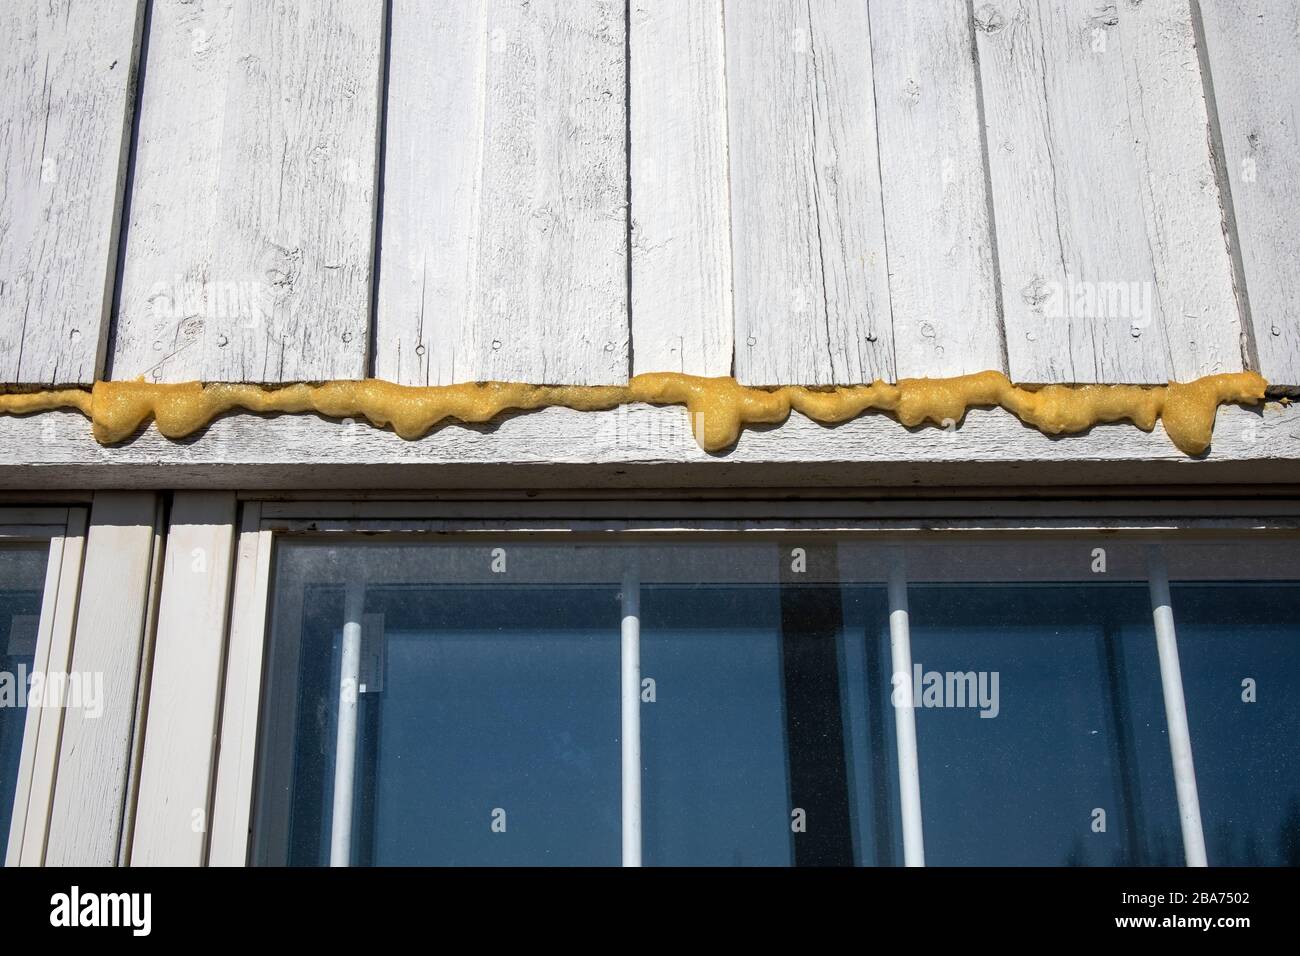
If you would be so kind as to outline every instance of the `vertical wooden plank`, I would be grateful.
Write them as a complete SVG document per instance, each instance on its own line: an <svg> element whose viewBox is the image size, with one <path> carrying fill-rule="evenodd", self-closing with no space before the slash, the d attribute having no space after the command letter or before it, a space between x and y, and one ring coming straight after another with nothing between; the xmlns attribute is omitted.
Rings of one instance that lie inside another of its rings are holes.
<svg viewBox="0 0 1300 956"><path fill-rule="evenodd" d="M795 3L783 2L732 4L725 11L737 379L748 385L847 384L894 378L894 360L872 78L872 57L866 4L857 2Z"/></svg>
<svg viewBox="0 0 1300 956"><path fill-rule="evenodd" d="M1241 261L1247 291L1257 370L1274 385L1300 386L1300 219L1300 4L1295 2L1249 3L1242 0L1215 0L1199 4L1210 84L1212 88Z"/></svg>
<svg viewBox="0 0 1300 956"><path fill-rule="evenodd" d="M631 212L631 303L632 373L671 371L710 377L732 374L733 321L723 16L723 0L632 0L629 28L629 93Z"/></svg>
<svg viewBox="0 0 1300 956"><path fill-rule="evenodd" d="M1022 382L1152 382L1164 379L1163 325L1145 329L1128 316L1100 316L1074 309L1074 283L1113 284L1113 288L1149 287L1155 273L1144 231L1136 232L1133 209L1140 206L1141 185L1123 118L1127 112L1122 51L1112 35L1109 17L1066 0L1042 3L1001 0L974 9L987 127L1010 376Z"/></svg>
<svg viewBox="0 0 1300 956"><path fill-rule="evenodd" d="M976 6L974 13L986 117L1006 337L1011 377L1022 382L1156 382L1240 369L1240 330L1207 135L1207 117L1186 4L1099 6L1077 0L996 0Z"/></svg>
<svg viewBox="0 0 1300 956"><path fill-rule="evenodd" d="M1206 375L1240 371L1245 367L1241 317L1223 211L1227 197L1221 194L1209 132L1210 122L1189 0L1168 0L1160 3L1124 4L1118 29L1125 59L1128 110L1143 186L1143 211L1155 272L1154 301L1168 328L1167 379L1187 381Z"/></svg>
<svg viewBox="0 0 1300 956"><path fill-rule="evenodd" d="M510 0L489 4L482 173L478 230L474 326L468 338L475 344L480 378L561 384L620 384L628 374L627 267L626 21L624 0L577 4L556 0Z"/></svg>
<svg viewBox="0 0 1300 956"><path fill-rule="evenodd" d="M0 223L0 382L46 385L91 383L102 369L116 266L121 204L134 101L134 80L144 0L107 0L98 4L67 0L8 0L0 11Z"/></svg>
<svg viewBox="0 0 1300 956"><path fill-rule="evenodd" d="M272 543L272 533L261 529L261 505L256 502L246 502L243 507L234 582L230 630L211 816L211 834L208 863L215 866L243 866L247 858L263 672Z"/></svg>
<svg viewBox="0 0 1300 956"><path fill-rule="evenodd" d="M30 787L25 812L25 824L18 864L25 866L40 866L44 860L63 724L64 709L60 707L39 708L34 745ZM83 508L69 510L67 530L62 541L58 583L48 652L42 665L45 673L68 673L71 663L73 635L81 581L86 532L86 514ZM14 849L11 836L10 851Z"/></svg>
<svg viewBox="0 0 1300 956"><path fill-rule="evenodd" d="M171 509L159 609L131 861L131 865L199 866L203 864L212 784L234 546L235 498L234 493L176 493Z"/></svg>
<svg viewBox="0 0 1300 956"><path fill-rule="evenodd" d="M897 375L901 378L961 375L990 369L1006 371L998 301L973 36L968 0L917 3L906 0L872 0L869 10L886 238L889 256L889 284Z"/></svg>
<svg viewBox="0 0 1300 956"><path fill-rule="evenodd" d="M141 653L148 607L157 509L155 496L149 493L101 492L94 495L70 669L82 682L81 706L70 696L64 715L58 767L45 860L48 865L116 865L124 811Z"/></svg>
<svg viewBox="0 0 1300 956"><path fill-rule="evenodd" d="M307 4L255 0L241 4L232 43L239 52L231 66L226 133L222 146L221 195L241 197L234 215L221 218L213 272L218 275L259 277L264 284L265 302L260 320L237 352L217 347L214 377L272 381L364 377L367 371L384 21L384 3L329 0Z"/></svg>
<svg viewBox="0 0 1300 956"><path fill-rule="evenodd" d="M377 374L411 384L436 384L489 379L561 384L621 384L628 371L627 272L626 24L624 2L608 0L577 4L548 0L491 0L433 14L427 5L400 1L394 4L389 99L376 356Z"/></svg>
<svg viewBox="0 0 1300 956"><path fill-rule="evenodd" d="M214 236L224 208L240 197L220 195L220 155L227 108L227 84L235 8L231 0L154 0L149 21L135 159L121 289L110 358L112 377L162 380L203 378L205 361L199 357L208 332L227 337L226 351L242 349L244 342L209 321L219 309L242 330L252 324L256 284L242 286L212 274Z"/></svg>
<svg viewBox="0 0 1300 956"><path fill-rule="evenodd" d="M384 15L384 3L331 0L308 4L251 0L159 0L153 5L121 299L113 350L112 377L159 381L210 380L270 382L362 377L367 373Z"/></svg>
<svg viewBox="0 0 1300 956"><path fill-rule="evenodd" d="M393 0L390 36L381 251L376 320L375 377L414 386L457 382L456 365L472 377L474 363L462 330L470 313L474 274L473 261L482 137L486 28L485 0L431 6L418 0Z"/></svg>

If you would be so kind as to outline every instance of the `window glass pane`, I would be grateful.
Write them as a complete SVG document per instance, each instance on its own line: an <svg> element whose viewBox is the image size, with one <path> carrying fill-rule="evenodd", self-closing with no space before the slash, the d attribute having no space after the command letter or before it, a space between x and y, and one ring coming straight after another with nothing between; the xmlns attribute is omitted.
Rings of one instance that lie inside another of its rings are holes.
<svg viewBox="0 0 1300 956"><path fill-rule="evenodd" d="M1145 586L1024 586L988 587L925 585L911 589L913 688L920 687L917 720L927 862L938 865L1171 865L1181 863L1182 851L1149 601Z"/></svg>
<svg viewBox="0 0 1300 956"><path fill-rule="evenodd" d="M27 683L33 668L48 551L48 546L41 544L0 546L0 850L8 839L26 719Z"/></svg>
<svg viewBox="0 0 1300 956"><path fill-rule="evenodd" d="M622 851L621 638L625 579L639 596L641 840L647 865L898 865L904 859L895 696L914 695L925 861L933 865L1177 865L1184 859L1148 578L1151 557L1167 556L1207 843L1212 863L1300 862L1300 623L1300 585L1278 573L1288 554L1252 541L1162 548L1116 536L935 536L920 544L821 536L749 536L606 543L559 536L476 538L285 538L277 546L254 812L253 862L304 864L445 864L618 865ZM905 593L913 668L894 675L889 617Z"/></svg>
<svg viewBox="0 0 1300 956"><path fill-rule="evenodd" d="M864 615L882 608L879 597L842 599L834 579L835 548L816 551L810 580L782 580L783 557L775 542L740 546L705 543L628 548L503 542L491 545L384 545L287 540L278 551L253 853L256 863L322 864L330 862L340 737L339 694L350 585L363 620L349 863L618 864L621 858L620 594L625 569L638 571L641 610L643 858L647 864L800 865L892 861L873 843L876 822L888 819L889 769L868 709Z"/></svg>
<svg viewBox="0 0 1300 956"><path fill-rule="evenodd" d="M915 699L926 858L930 865L1170 865L1182 862L1181 836L1168 747L1149 594L1145 581L1123 581L1141 565L1141 554L1108 544L1101 565L1091 549L1073 541L1031 545L915 547L907 555L913 673L903 678Z"/></svg>
<svg viewBox="0 0 1300 956"><path fill-rule="evenodd" d="M1211 865L1300 865L1300 582L1174 583L1171 592L1208 860Z"/></svg>
<svg viewBox="0 0 1300 956"><path fill-rule="evenodd" d="M784 711L782 705L782 643L779 587L646 586L642 596L642 678L653 680L654 703L642 707L643 806L644 862L649 865L787 865L793 861Z"/></svg>
<svg viewBox="0 0 1300 956"><path fill-rule="evenodd" d="M895 720L891 696L891 653L888 630L888 601L884 586L859 584L843 586L844 627L838 649L843 679L841 705L851 796L850 807L855 865L897 866L903 862Z"/></svg>
<svg viewBox="0 0 1300 956"><path fill-rule="evenodd" d="M254 857L264 863L323 864L330 862L338 725L341 654L347 580L359 571L392 568L403 583L373 585L364 589L363 613L369 626L360 669L364 689L358 696L355 799L350 864L618 864L620 851L619 676L617 589L598 585L489 584L492 554L482 549L417 553L405 548L364 549L364 560L354 564L358 549L295 545L281 549L277 582L296 602L277 602L273 661L297 660L297 681L283 680L267 711L271 726L283 727L291 753L272 747L263 777L261 829ZM519 562L525 579L559 555L512 547L505 560ZM420 584L422 558L431 578Z"/></svg>

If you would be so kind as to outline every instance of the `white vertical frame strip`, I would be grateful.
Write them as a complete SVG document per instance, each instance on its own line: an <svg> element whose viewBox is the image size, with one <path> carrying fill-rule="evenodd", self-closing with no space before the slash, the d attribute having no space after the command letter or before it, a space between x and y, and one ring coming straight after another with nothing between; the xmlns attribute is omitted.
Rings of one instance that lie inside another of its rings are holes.
<svg viewBox="0 0 1300 956"><path fill-rule="evenodd" d="M621 647L622 838L622 866L639 868L642 864L642 774L640 722L640 579L634 556L624 575L622 590Z"/></svg>
<svg viewBox="0 0 1300 956"><path fill-rule="evenodd" d="M13 810L7 837L6 866L16 866L20 862L32 784L40 719L44 708L29 702L26 711L20 758L13 794ZM48 541L47 562L32 670L32 675L50 673L49 656L53 636L55 611L64 547L64 537L56 534ZM7 795L0 793L0 801Z"/></svg>
<svg viewBox="0 0 1300 956"><path fill-rule="evenodd" d="M260 705L272 539L271 531L261 529L261 503L248 501L243 507L236 569L230 634L212 810L208 865L241 866L246 863L255 761L257 728Z"/></svg>
<svg viewBox="0 0 1300 956"><path fill-rule="evenodd" d="M136 698L126 785L123 798L124 816L118 850L117 866L129 866L132 846L143 757L146 719L149 702L149 682L152 672L154 657L154 638L157 628L158 596L161 592L166 534L162 522L162 512L160 506L155 530L149 575L148 595L137 680Z"/></svg>
<svg viewBox="0 0 1300 956"><path fill-rule="evenodd" d="M26 713L24 734L5 860L5 866L39 865L43 858L61 726L62 708L29 706ZM67 510L65 524L51 536L33 672L45 674L66 672L71 651L72 632L80 575L86 523L84 509L75 508Z"/></svg>
<svg viewBox="0 0 1300 956"><path fill-rule="evenodd" d="M345 613L342 636L334 778L330 866L345 867L350 866L352 832L358 712L358 696L364 599L364 581L353 581L346 586Z"/></svg>
<svg viewBox="0 0 1300 956"><path fill-rule="evenodd" d="M134 749L139 677L150 602L158 508L154 494L134 492L99 492L94 496L70 667L84 681L91 680L103 712L95 713L87 706L68 706L64 712L45 864L113 866L118 863Z"/></svg>
<svg viewBox="0 0 1300 956"><path fill-rule="evenodd" d="M175 495L172 507L154 653L131 864L195 866L203 864L212 781L234 548L235 495L227 492L182 492Z"/></svg>
<svg viewBox="0 0 1300 956"><path fill-rule="evenodd" d="M1186 864L1190 867L1204 867L1208 865L1185 701L1172 610L1167 570L1161 545L1155 544L1148 548L1148 575L1162 686Z"/></svg>
<svg viewBox="0 0 1300 956"><path fill-rule="evenodd" d="M905 866L924 867L924 851L915 714L912 693L912 666L905 552L902 547L897 547L890 556L888 586L890 639L897 750Z"/></svg>
<svg viewBox="0 0 1300 956"><path fill-rule="evenodd" d="M34 747L32 782L27 799L26 826L18 864L25 866L39 866L44 862L63 722L63 707L41 707ZM67 529L63 544L59 588L56 602L50 649L46 662L46 673L67 673L70 667L77 605L80 591L87 522L85 509L76 509L69 512Z"/></svg>

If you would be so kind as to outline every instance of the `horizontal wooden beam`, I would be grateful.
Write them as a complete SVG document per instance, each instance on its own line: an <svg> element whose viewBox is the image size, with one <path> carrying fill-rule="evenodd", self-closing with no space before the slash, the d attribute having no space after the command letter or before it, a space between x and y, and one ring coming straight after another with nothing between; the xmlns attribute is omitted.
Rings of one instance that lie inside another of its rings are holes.
<svg viewBox="0 0 1300 956"><path fill-rule="evenodd" d="M1300 410L1271 402L1261 408L1221 407L1210 452L1195 459L1176 450L1159 424L1151 434L1126 424L1099 426L1082 435L1047 437L999 409L971 411L962 427L906 429L887 416L873 414L830 428L793 414L784 426L746 431L731 451L712 455L698 448L682 408L635 405L607 412L581 412L556 407L479 426L447 425L420 441L408 441L362 422L336 422L307 415L266 418L244 414L222 418L197 437L177 442L164 439L151 428L122 446L102 447L92 439L88 420L73 411L0 418L0 489L121 488L291 489L614 488L890 487L980 485L1177 484L1295 482L1300 462Z"/></svg>

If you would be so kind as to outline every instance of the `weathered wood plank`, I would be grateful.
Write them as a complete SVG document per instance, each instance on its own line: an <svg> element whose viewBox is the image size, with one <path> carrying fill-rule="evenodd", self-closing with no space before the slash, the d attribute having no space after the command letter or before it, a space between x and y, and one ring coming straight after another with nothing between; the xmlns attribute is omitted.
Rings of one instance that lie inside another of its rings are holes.
<svg viewBox="0 0 1300 956"><path fill-rule="evenodd" d="M572 4L551 0L488 0L435 14L425 5L404 1L394 4L377 332L376 367L378 376L409 384L440 384L487 379L563 384L620 384L628 375L626 73L624 4L609 2Z"/></svg>
<svg viewBox="0 0 1300 956"><path fill-rule="evenodd" d="M626 380L628 369L627 273L626 24L624 3L573 4L557 0L513 0L488 6L487 68L485 74L485 114L473 340L480 369L476 377L548 383L618 384Z"/></svg>
<svg viewBox="0 0 1300 956"><path fill-rule="evenodd" d="M631 312L632 372L674 371L710 376L732 374L733 337L731 246L727 159L727 127L722 0L633 0L629 27L630 47Z"/></svg>
<svg viewBox="0 0 1300 956"><path fill-rule="evenodd" d="M1073 0L996 0L976 6L974 13L984 100L1010 376L1019 382L1160 382L1241 369L1240 330L1207 133L1207 117L1188 10L1183 3L1099 6Z"/></svg>
<svg viewBox="0 0 1300 956"><path fill-rule="evenodd" d="M116 270L121 206L134 100L134 82L144 0L109 0L98 4L66 0L8 0L0 13L0 234L0 382L34 384L82 384L92 382L102 370Z"/></svg>
<svg viewBox="0 0 1300 956"><path fill-rule="evenodd" d="M131 865L197 866L203 864L216 745L234 543L235 499L231 492L176 494L171 509L150 687L146 736L144 740Z"/></svg>
<svg viewBox="0 0 1300 956"><path fill-rule="evenodd" d="M1237 371L1245 368L1241 314L1234 285L1231 251L1225 237L1223 206L1209 135L1209 117L1190 5L1186 0L1165 0L1159 3L1123 4L1119 32L1124 51L1130 124L1142 174L1144 212L1155 271L1154 297L1168 327L1167 379L1186 381L1205 375Z"/></svg>
<svg viewBox="0 0 1300 956"><path fill-rule="evenodd" d="M384 4L369 2L263 3L252 0L158 0L153 7L120 303L112 357L112 377L155 380L285 381L364 377L367 371L384 17Z"/></svg>
<svg viewBox="0 0 1300 956"><path fill-rule="evenodd" d="M253 322L255 284L240 286L213 275L214 239L222 213L238 196L221 197L220 158L228 104L228 78L235 7L230 2L158 0L151 11L144 74L121 288L110 357L113 377L194 378L204 375L206 362L201 356L209 325L214 336L226 335L226 350L244 348L246 341L209 321L216 312L242 329Z"/></svg>
<svg viewBox="0 0 1300 956"><path fill-rule="evenodd" d="M1300 2L1249 3L1242 0L1215 0L1199 4L1210 77L1248 299L1258 371L1276 385L1300 386L1300 103Z"/></svg>
<svg viewBox="0 0 1300 956"><path fill-rule="evenodd" d="M869 10L891 306L897 374L900 378L958 375L989 369L1007 370L999 312L977 78L969 7L966 0L918 3L901 0L872 0Z"/></svg>
<svg viewBox="0 0 1300 956"><path fill-rule="evenodd" d="M395 0L392 9L384 171L384 203L376 321L375 370L377 378L408 384L447 384L456 381L456 366L472 376L474 363L461 329L470 314L474 274L475 227L484 115L483 102L486 26L484 1L431 6L418 0Z"/></svg>
<svg viewBox="0 0 1300 956"><path fill-rule="evenodd" d="M700 450L683 409L634 405L622 410L583 413L555 407L481 427L450 425L416 442L365 425L289 415L266 419L241 414L217 420L197 442L169 442L150 428L129 444L106 449L93 442L86 419L73 411L25 418L0 417L0 488L123 487L270 489L342 489L655 488L851 487L988 485L1187 484L1222 481L1295 483L1300 453L1300 407L1272 404L1260 409L1220 408L1213 444L1203 461L1178 452L1159 425L1150 435L1128 425L1099 426L1082 435L1049 438L999 410L973 410L957 429L905 429L884 415L870 415L828 429L795 414L781 427L746 431L735 448L721 456ZM42 420L49 418L49 440L41 443Z"/></svg>
<svg viewBox="0 0 1300 956"><path fill-rule="evenodd" d="M85 548L84 566L70 670L83 682L80 699L67 698L45 864L50 865L116 866L125 807L144 629L148 611L156 515L155 495L136 492L99 492L95 496Z"/></svg>
<svg viewBox="0 0 1300 956"><path fill-rule="evenodd" d="M857 383L894 378L894 359L872 79L872 55L866 3L773 3L729 4L725 16L735 313L735 370L741 382L748 385Z"/></svg>

